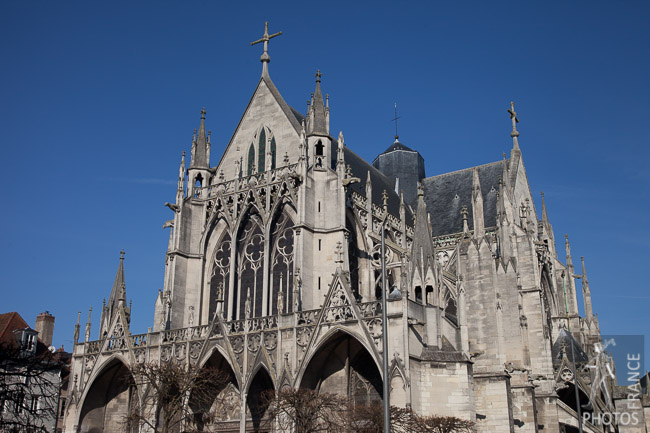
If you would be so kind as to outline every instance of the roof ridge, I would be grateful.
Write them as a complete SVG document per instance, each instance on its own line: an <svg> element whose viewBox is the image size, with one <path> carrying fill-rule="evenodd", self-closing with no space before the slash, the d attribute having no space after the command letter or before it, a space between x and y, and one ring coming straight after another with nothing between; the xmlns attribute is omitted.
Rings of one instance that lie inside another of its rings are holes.
<svg viewBox="0 0 650 433"><path fill-rule="evenodd" d="M489 166L499 164L503 162L503 160L498 160L500 161L496 161L489 163L469 167L462 169L457 170L450 172L440 174L428 177L423 179L423 181L428 179L445 177L446 176L451 175L470 170L472 170L475 168L480 168ZM506 159L507 162L510 159Z"/></svg>

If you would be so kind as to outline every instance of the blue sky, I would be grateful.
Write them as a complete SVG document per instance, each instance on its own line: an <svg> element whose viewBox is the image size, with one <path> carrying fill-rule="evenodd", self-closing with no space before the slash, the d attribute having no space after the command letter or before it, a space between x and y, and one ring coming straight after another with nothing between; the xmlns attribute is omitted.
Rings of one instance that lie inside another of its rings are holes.
<svg viewBox="0 0 650 433"><path fill-rule="evenodd" d="M534 197L544 190L559 249L563 251L563 234L569 233L575 262L585 255L595 308L604 334L643 334L650 346L648 263L650 170L648 166L650 111L650 3L646 1L496 2L337 2L313 3L170 1L106 2L3 1L0 5L0 139L4 163L0 174L5 196L0 226L1 312L16 310L31 324L38 313L47 310L56 316L55 344L70 350L77 311L85 322L89 306L93 306L93 339L97 333L101 299L109 295L122 247L126 250L127 295L134 300L132 332L141 333L152 323L155 295L162 285L168 233L161 225L172 216L163 202L173 201L181 152L189 150L201 107L207 108L207 126L212 130L213 166L229 139L259 79L261 47L248 45L262 35L264 20L270 21L270 31L284 33L270 42L270 75L288 103L304 113L317 68L323 72L323 90L330 94L332 133L342 130L349 147L370 161L393 142L393 104L398 103L400 141L422 152L428 176L497 160L511 148L508 103L514 99L519 117L520 142Z"/></svg>

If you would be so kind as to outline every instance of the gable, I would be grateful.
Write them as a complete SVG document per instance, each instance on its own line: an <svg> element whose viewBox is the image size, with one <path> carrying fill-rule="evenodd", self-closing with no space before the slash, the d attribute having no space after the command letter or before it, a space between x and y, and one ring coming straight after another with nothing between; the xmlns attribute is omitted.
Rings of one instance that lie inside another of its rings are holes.
<svg viewBox="0 0 650 433"><path fill-rule="evenodd" d="M299 155L298 149L300 142L301 115L286 104L269 78L263 77L260 81L230 141L217 166L217 173L223 172L226 180L236 178L241 163L243 176L247 175L248 169L249 152L252 144L254 148L254 158L257 172L261 171L256 167L259 160L259 144L262 128L264 128L264 135L267 140L266 152L270 151L270 140L274 138L276 149L276 167L283 165L284 155L289 154L289 164L297 163Z"/></svg>

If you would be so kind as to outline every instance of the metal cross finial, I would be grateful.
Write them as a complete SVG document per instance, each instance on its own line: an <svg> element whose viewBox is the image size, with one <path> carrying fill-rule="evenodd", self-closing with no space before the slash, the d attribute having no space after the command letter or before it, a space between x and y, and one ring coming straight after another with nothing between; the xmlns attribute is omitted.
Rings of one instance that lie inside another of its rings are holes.
<svg viewBox="0 0 650 433"><path fill-rule="evenodd" d="M269 36L268 29L268 20L265 24L265 30L263 36L258 41L251 42L251 46L263 42L264 44L264 50L262 55L260 58L261 62L266 63L270 62L270 57L268 54L268 42L273 38L282 34L282 32L278 32Z"/></svg>
<svg viewBox="0 0 650 433"><path fill-rule="evenodd" d="M316 79L316 82L319 83L321 82L322 73L321 73L319 69L318 69L315 75Z"/></svg>
<svg viewBox="0 0 650 433"><path fill-rule="evenodd" d="M397 121L400 117L397 116L397 105L396 102L394 107L395 111L395 117L391 120L395 122L395 140L397 141L399 137L398 134L398 125Z"/></svg>
<svg viewBox="0 0 650 433"><path fill-rule="evenodd" d="M519 123L519 118L518 120L517 114L514 107L514 102L511 101L510 104L511 108L507 110L510 115L510 117L512 122L512 126L513 130L512 131L511 136L514 137L518 136L519 134L516 128L516 124Z"/></svg>
<svg viewBox="0 0 650 433"><path fill-rule="evenodd" d="M123 260L124 259L125 251L122 249L120 252L120 260Z"/></svg>
<svg viewBox="0 0 650 433"><path fill-rule="evenodd" d="M339 240L337 243L336 249L336 253L338 257L336 262L338 263L342 263L343 261L343 249L342 244Z"/></svg>
<svg viewBox="0 0 650 433"><path fill-rule="evenodd" d="M205 119L205 115L207 112L206 113L205 107L203 107L200 113L201 113L201 119L203 120Z"/></svg>

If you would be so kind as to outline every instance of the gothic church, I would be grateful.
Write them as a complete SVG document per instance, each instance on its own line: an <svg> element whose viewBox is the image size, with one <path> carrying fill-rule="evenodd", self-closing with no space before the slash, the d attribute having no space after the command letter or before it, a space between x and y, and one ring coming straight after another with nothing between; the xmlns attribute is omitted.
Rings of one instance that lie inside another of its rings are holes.
<svg viewBox="0 0 650 433"><path fill-rule="evenodd" d="M111 293L101 312L99 339L91 339L90 317L82 336L77 322L65 432L122 432L124 416L146 391L127 380L132 364L143 362L168 362L215 367L227 373L228 383L219 390L217 430L227 432L266 431L260 396L264 391L299 387L346 395L355 403L380 402L384 386L389 386L391 405L409 407L421 414L449 415L472 420L479 432L578 432L577 401L595 413L611 413L627 402L612 392L592 392L593 372L573 371L572 362L593 356L593 345L601 340L598 321L591 308L591 295L583 260L580 275L575 270L568 239L559 240L566 250L566 264L558 259L555 235L542 199L541 213L535 209L520 147L514 105L510 105L512 148L508 158L427 178L422 155L397 140L371 164L357 156L341 134L330 134L330 103L323 96L319 73L306 115L286 104L269 75L268 41L274 36L264 31L261 78L224 152L211 164L211 140L204 109L193 138L189 160L180 163L175 201L167 204L174 217L164 225L170 229L163 290L157 294L153 327L146 334L131 334L122 254ZM388 348L382 342L381 228L385 223ZM614 431L607 426L583 423L584 432ZM382 352L389 355L389 376L382 375ZM577 290L582 290L585 315L579 315Z"/></svg>

